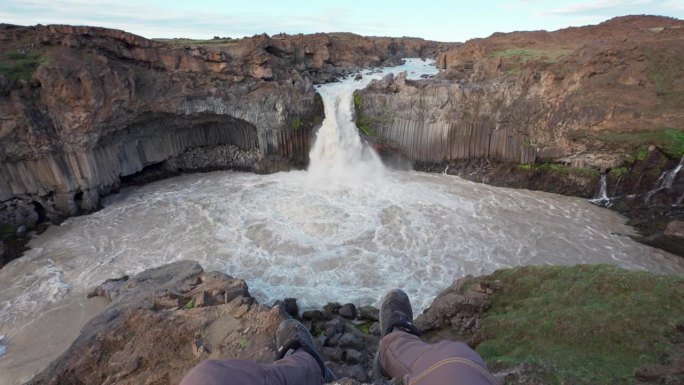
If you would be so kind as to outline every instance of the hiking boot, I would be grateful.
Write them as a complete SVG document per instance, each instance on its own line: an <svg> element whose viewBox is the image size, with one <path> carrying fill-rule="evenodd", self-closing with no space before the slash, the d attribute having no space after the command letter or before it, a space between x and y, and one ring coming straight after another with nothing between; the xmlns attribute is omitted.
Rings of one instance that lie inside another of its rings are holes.
<svg viewBox="0 0 684 385"><path fill-rule="evenodd" d="M393 331L400 330L420 337L420 332L413 324L413 315L410 301L406 293L399 289L393 289L386 293L383 298L381 303L379 317L382 338ZM374 358L373 367L373 378L378 378L383 377L391 380L391 376L382 367L380 363L380 350L378 350Z"/></svg>
<svg viewBox="0 0 684 385"><path fill-rule="evenodd" d="M276 342L278 347L276 359L278 360L283 358L291 351L295 351L301 349L313 356L319 365L326 383L336 381L336 376L330 370L326 368L322 358L316 349L312 336L305 326L299 322L293 319L285 319L280 323L276 332Z"/></svg>

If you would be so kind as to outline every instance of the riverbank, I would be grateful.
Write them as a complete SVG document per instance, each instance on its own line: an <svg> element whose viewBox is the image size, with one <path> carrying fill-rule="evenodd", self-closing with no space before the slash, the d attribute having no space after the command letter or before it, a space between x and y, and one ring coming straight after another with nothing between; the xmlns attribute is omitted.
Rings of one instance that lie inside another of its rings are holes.
<svg viewBox="0 0 684 385"><path fill-rule="evenodd" d="M684 341L684 325L678 310L684 306L684 278L625 270L605 265L579 265L574 267L524 267L502 270L486 276L463 278L444 290L414 322L425 332L424 339L432 342L444 338L466 341L484 357L490 369L503 384L676 383L684 378L681 364ZM239 358L271 363L275 355L274 334L278 324L289 313L309 327L329 367L347 384L370 381L369 372L379 338L377 309L363 304L329 304L322 309L299 310L293 298L272 306L261 305L250 295L246 281L219 273L206 273L196 263L185 261L151 269L131 278L108 281L92 293L112 300L108 308L85 326L76 342L29 384L84 383L130 384L151 383L176 384L190 368L207 358L225 359Z"/></svg>

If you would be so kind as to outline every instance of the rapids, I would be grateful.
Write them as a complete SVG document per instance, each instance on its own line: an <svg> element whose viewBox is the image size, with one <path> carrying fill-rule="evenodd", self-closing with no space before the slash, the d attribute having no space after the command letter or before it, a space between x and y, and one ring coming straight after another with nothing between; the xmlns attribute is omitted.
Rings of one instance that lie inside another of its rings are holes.
<svg viewBox="0 0 684 385"><path fill-rule="evenodd" d="M0 270L0 337L8 352L0 361L0 385L24 382L68 346L78 333L78 328L105 304L83 299L86 293L102 281L181 259L197 260L207 270L219 270L246 280L253 295L263 304L287 297L296 297L302 307L321 306L330 301L376 304L384 290L402 286L410 295L417 313L426 307L438 292L463 275L489 273L500 268L533 264L611 263L627 268L678 274L684 273L684 260L635 242L627 236L632 230L619 215L580 199L533 191L499 188L469 182L453 176L386 170L377 155L360 140L352 120L352 91L383 75L366 73L361 81L350 79L318 88L324 100L326 118L318 132L309 170L264 175L224 172L185 175L126 190L105 199L103 209L87 216L75 217L49 229L30 243L32 249ZM437 71L420 60L411 60L404 67L387 69L383 72L408 69L410 77Z"/></svg>

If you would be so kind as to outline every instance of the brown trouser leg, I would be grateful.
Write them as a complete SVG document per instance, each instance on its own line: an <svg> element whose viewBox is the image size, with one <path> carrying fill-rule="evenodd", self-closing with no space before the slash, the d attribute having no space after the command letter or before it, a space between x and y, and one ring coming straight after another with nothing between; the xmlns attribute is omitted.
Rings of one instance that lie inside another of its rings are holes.
<svg viewBox="0 0 684 385"><path fill-rule="evenodd" d="M427 344L414 335L401 331L395 331L385 336L380 342L379 348L381 361L380 362L384 370L393 377L403 379L404 385L496 385L496 381L487 370L484 362L481 357L464 343L451 341L442 341L436 344Z"/></svg>
<svg viewBox="0 0 684 385"><path fill-rule="evenodd" d="M322 385L324 381L320 367L314 358L309 354L299 349L298 351L271 364L261 364L244 360L230 360L226 361L212 360L207 360L197 365L184 377L179 385Z"/></svg>

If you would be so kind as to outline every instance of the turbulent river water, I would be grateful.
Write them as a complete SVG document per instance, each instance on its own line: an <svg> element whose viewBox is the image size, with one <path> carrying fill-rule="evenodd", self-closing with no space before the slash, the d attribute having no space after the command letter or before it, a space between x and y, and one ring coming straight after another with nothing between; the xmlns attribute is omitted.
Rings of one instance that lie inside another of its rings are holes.
<svg viewBox="0 0 684 385"><path fill-rule="evenodd" d="M106 279L134 273L172 261L192 258L209 270L219 270L246 280L252 293L262 303L295 296L303 306L317 306L333 301L373 304L387 288L404 287L418 310L425 308L439 291L462 275L489 273L500 268L531 264L609 263L632 269L644 269L662 273L684 274L684 260L638 243L626 236L632 232L619 215L580 199L532 191L498 188L470 182L451 176L387 170L375 153L360 140L352 120L352 91L387 72L408 71L410 78L437 71L427 63L412 59L403 67L386 69L355 82L352 78L318 88L324 100L326 117L312 149L310 170L263 175L231 172L217 172L176 177L125 191L104 200L104 209L90 215L71 218L34 239L26 255L0 269L0 343L7 346L7 355L0 359L0 384L21 383L47 364L75 338L81 325L106 304L101 300L85 300L86 292Z"/></svg>

